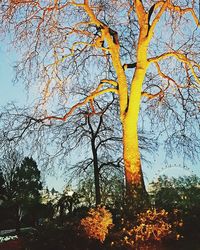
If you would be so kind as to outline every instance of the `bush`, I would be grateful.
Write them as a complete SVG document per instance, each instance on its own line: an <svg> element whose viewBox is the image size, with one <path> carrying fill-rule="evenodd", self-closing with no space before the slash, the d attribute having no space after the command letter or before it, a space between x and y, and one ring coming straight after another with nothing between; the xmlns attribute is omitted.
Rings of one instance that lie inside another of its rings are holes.
<svg viewBox="0 0 200 250"><path fill-rule="evenodd" d="M173 230L172 226L169 222L168 213L164 209L158 212L155 208L154 210L148 210L144 213L140 213L138 216L138 221L137 219L138 225L132 229L135 234L135 240L138 241L160 241L160 240L165 238L172 234Z"/></svg>
<svg viewBox="0 0 200 250"><path fill-rule="evenodd" d="M113 226L112 219L112 214L104 207L100 207L100 206L95 209L90 209L87 217L82 219L81 221L81 225L83 228L88 238L91 238L96 239L102 242L104 242L105 238L108 233L108 229L112 227Z"/></svg>
<svg viewBox="0 0 200 250"><path fill-rule="evenodd" d="M137 220L135 224L131 223L122 219L122 229L118 233L118 239L114 240L111 245L116 246L126 247L126 249L137 249L138 246L149 246L152 244L160 244L161 240L172 239L179 239L180 237L179 233L178 233L177 229L183 225L182 221L177 219L177 210L174 211L174 213L169 215L164 209L159 211L155 209L151 210L148 210L145 212L137 214Z"/></svg>

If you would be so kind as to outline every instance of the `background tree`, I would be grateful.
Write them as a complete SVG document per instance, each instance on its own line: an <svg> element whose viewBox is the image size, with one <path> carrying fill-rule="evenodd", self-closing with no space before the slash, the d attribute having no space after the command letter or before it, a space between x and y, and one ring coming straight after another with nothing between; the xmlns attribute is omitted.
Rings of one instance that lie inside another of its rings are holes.
<svg viewBox="0 0 200 250"><path fill-rule="evenodd" d="M159 208L163 208L170 212L177 211L178 216L183 220L183 227L181 233L187 241L191 236L195 239L195 237L199 239L200 222L199 218L200 202L200 178L194 175L192 176L187 176L175 178L171 178L164 176L159 177L157 181L152 184L152 193L155 200L155 207L161 209Z"/></svg>
<svg viewBox="0 0 200 250"><path fill-rule="evenodd" d="M101 200L102 204L113 209L119 209L123 207L124 203L124 181L123 170L120 166L116 171L116 167L113 167L113 162L111 162L110 165L107 163L105 168L101 168L100 171L99 176L100 182L101 196ZM89 168L88 170L84 172L80 178L79 177L77 188L77 192L80 196L80 200L82 205L87 207L90 208L94 207L95 203L94 195L95 191L95 188L92 176L91 170Z"/></svg>
<svg viewBox="0 0 200 250"><path fill-rule="evenodd" d="M25 213L29 213L29 219L30 217L33 225L36 221L36 218L33 212L30 216L30 210L35 211L32 208L37 206L40 201L40 195L39 190L41 190L42 186L40 179L40 171L38 170L36 162L31 158L25 157L21 163L19 156L16 152L11 153L12 158L7 158L7 162L4 156L3 162L1 164L3 175L5 190L3 205L8 208L11 212L10 217L15 218L16 224L16 229L19 230L21 221Z"/></svg>
<svg viewBox="0 0 200 250"><path fill-rule="evenodd" d="M188 212L194 210L193 212L196 211L199 206L200 192L199 185L200 187L200 181L199 177L195 176L187 176L176 178L170 178L166 176L162 176L158 178L157 182L153 182L151 185L155 199L155 206L158 208L163 208L167 210L167 211L171 211L174 209L179 209L185 212L187 211Z"/></svg>
<svg viewBox="0 0 200 250"><path fill-rule="evenodd" d="M79 199L79 195L78 193L73 191L68 188L70 187L66 187L63 191L58 200L56 204L57 211L59 212L59 217L61 224L62 225L67 214L70 215L71 215L74 210L80 203Z"/></svg>
<svg viewBox="0 0 200 250"><path fill-rule="evenodd" d="M167 135L167 140L171 150L175 144L185 153L188 145L193 146L192 155L199 146L199 141L196 139L199 115L198 99L199 95L199 24L197 16L198 3L194 1L150 1L144 3L140 0L128 1L124 0L118 1L68 1L36 1L1 1L1 18L4 31L14 29L14 44L23 51L22 59L17 66L17 78L22 77L29 85L37 81L42 97L36 105L42 107L41 116L36 118L47 125L55 120L62 122L66 121L69 116L76 112L76 109L89 103L92 111L98 113L98 108L93 99L98 100L103 94L109 98L109 92L117 94L119 98L119 109L123 138L123 154L125 170L127 194L130 197L135 195L135 188L145 191L140 157L138 137L138 125L141 99L145 105L146 100L151 100L147 106L149 111L157 107L156 115L152 112L157 121L163 121L164 131L168 132L173 128L173 134ZM71 89L81 90L81 85L87 85L90 90L86 98L79 90L73 97L70 95ZM66 103L66 109L62 112L57 108L61 102ZM54 105L53 110L51 104L52 100Z"/></svg>
<svg viewBox="0 0 200 250"><path fill-rule="evenodd" d="M16 193L17 195L16 200L18 204L18 208L19 210L22 203L22 209L24 208L23 207L29 211L30 211L30 208L38 207L37 206L40 202L40 192L39 192L42 188L41 178L40 176L40 172L37 166L37 163L32 159L34 158L25 157L22 162L20 167L17 167L15 176L15 180L13 184L15 185ZM34 212L33 213L34 209L32 209L32 212L30 216L33 225L38 222L37 221L37 216Z"/></svg>
<svg viewBox="0 0 200 250"><path fill-rule="evenodd" d="M106 165L106 162L111 162L116 166L120 161L121 151L122 147L120 135L120 131L117 131L113 128L116 127L112 119L117 112L114 106L116 101L113 97L112 101L101 100L98 105L100 111L99 114L93 114L90 109L90 107L85 107L89 110L79 109L79 113L69 118L69 123L63 124L59 127L55 126L51 128L52 132L52 140L57 141L57 148L60 148L60 155L62 151L63 161L72 167L66 167L65 172L69 175L70 171L73 178L81 175L91 167L93 170L96 205L101 204L100 171L102 164ZM77 155L78 153L79 157L73 157L73 155ZM112 106L112 112L108 109ZM113 159L113 154L115 154L115 159Z"/></svg>

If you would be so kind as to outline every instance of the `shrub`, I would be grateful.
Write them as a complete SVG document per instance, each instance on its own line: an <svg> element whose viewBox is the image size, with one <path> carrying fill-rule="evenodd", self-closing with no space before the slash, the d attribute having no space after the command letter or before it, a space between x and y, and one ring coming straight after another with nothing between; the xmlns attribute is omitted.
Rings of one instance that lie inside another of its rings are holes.
<svg viewBox="0 0 200 250"><path fill-rule="evenodd" d="M122 220L122 224L123 228L120 232L119 237L120 239L112 242L112 245L119 245L123 247L126 246L133 250L133 245L134 247L143 245L147 246L152 244L161 242L161 240L165 240L171 238L179 239L180 237L179 233L178 233L177 229L183 225L182 221L177 219L177 209L170 215L164 209L159 211L155 209L152 210L148 210L145 212L137 214L137 220L135 226L132 222Z"/></svg>
<svg viewBox="0 0 200 250"><path fill-rule="evenodd" d="M173 230L172 226L169 222L168 213L164 209L158 212L155 208L154 210L148 210L144 213L140 213L138 216L138 225L132 229L135 234L135 240L138 241L148 241L152 240L155 241L159 241L164 238L165 238L171 234Z"/></svg>
<svg viewBox="0 0 200 250"><path fill-rule="evenodd" d="M112 219L112 214L104 207L100 207L100 206L95 209L90 209L87 217L82 219L81 222L82 227L83 227L86 234L88 238L91 238L96 239L102 242L104 242L105 238L108 233L108 229L112 227L113 226Z"/></svg>

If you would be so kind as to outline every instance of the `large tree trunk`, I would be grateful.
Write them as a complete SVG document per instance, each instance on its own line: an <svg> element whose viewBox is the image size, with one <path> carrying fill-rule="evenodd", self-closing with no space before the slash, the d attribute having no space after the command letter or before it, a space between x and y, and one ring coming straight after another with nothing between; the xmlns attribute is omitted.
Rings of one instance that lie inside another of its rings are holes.
<svg viewBox="0 0 200 250"><path fill-rule="evenodd" d="M125 172L126 185L125 206L126 216L130 216L132 219L132 216L136 216L136 214L148 208L149 204L149 199L148 194L145 188L142 169L139 149L138 136L137 126L134 122L133 118L131 119L127 116L123 125L123 145L124 149L123 153Z"/></svg>
<svg viewBox="0 0 200 250"><path fill-rule="evenodd" d="M146 191L142 172L140 154L139 148L138 133L138 122L139 118L140 106L142 91L142 87L148 65L147 56L147 49L149 41L142 32L139 40L137 52L137 64L131 85L131 89L129 99L128 108L125 116L122 122L123 130L123 154L125 169L126 186L126 190L127 200L137 200L144 204L148 200L148 196Z"/></svg>
<svg viewBox="0 0 200 250"><path fill-rule="evenodd" d="M145 188L143 176L142 172L140 154L139 149L138 136L137 125L133 123L135 122L127 116L123 125L123 143L124 149L123 154L125 169L126 187L127 191L127 195L131 195L132 192L134 188L136 188L143 189L145 193Z"/></svg>

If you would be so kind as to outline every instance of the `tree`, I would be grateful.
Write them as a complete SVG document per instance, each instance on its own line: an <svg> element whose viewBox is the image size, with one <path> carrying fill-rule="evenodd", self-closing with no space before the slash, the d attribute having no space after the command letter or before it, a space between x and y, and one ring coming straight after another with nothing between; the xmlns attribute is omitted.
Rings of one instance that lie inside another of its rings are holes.
<svg viewBox="0 0 200 250"><path fill-rule="evenodd" d="M104 205L113 209L120 209L124 204L124 181L122 168L117 169L117 172L115 167L113 167L113 162L111 162L110 165L107 162L105 168L101 168L99 174L100 185L101 193L101 203ZM85 206L89 208L94 207L95 203L96 203L94 198L95 196L95 188L93 179L91 174L91 170L89 169L83 173L78 183L78 187L77 192L80 196L80 200L83 206Z"/></svg>
<svg viewBox="0 0 200 250"><path fill-rule="evenodd" d="M64 215L66 215L66 211L69 215L71 215L73 211L77 206L80 202L78 193L75 192L69 189L71 188L67 187L66 187L62 194L60 196L56 204L57 210L59 211L59 215L61 224L63 224L64 220Z"/></svg>
<svg viewBox="0 0 200 250"><path fill-rule="evenodd" d="M188 213L195 214L197 210L198 212L199 207L200 195L200 191L199 187L200 183L200 178L194 175L195 176L185 176L177 178L170 178L166 176L162 176L158 178L157 182L154 182L151 184L153 189L153 194L155 197L155 206L158 208L163 208L169 211L171 211L174 209L179 209L185 213L188 214Z"/></svg>
<svg viewBox="0 0 200 250"><path fill-rule="evenodd" d="M152 193L155 200L155 204L156 208L163 208L170 212L175 211L180 218L183 219L183 229L181 230L184 237L186 240L192 236L195 240L195 237L199 239L200 222L199 218L200 202L200 178L194 175L189 176L185 176L176 178L171 178L164 176L159 177L157 181L152 183L153 192Z"/></svg>
<svg viewBox="0 0 200 250"><path fill-rule="evenodd" d="M3 176L5 184L4 183L5 189L5 197L4 202L6 207L10 208L14 213L16 221L16 229L19 230L21 221L25 212L30 211L35 205L36 207L40 200L40 195L39 190L41 190L42 186L40 179L40 171L38 170L36 162L31 158L25 157L20 165L19 155L15 152L12 154L13 158L7 159L7 163L4 157L4 164L2 168ZM36 218L32 218L34 223ZM34 217L34 213L32 213L32 217ZM12 165L9 164L12 163Z"/></svg>
<svg viewBox="0 0 200 250"><path fill-rule="evenodd" d="M93 113L98 113L98 107L94 101L100 99L102 94L109 98L109 92L115 93L119 98L119 114L122 126L123 142L123 156L126 181L127 195L131 198L136 187L145 191L138 140L138 128L139 114L141 107L141 99L145 103L150 99L149 111L157 107L161 115L157 114L153 116L164 121L164 128L168 134L170 125L174 130L171 142L176 139L177 148L185 148L190 144L199 147L198 143L194 144L195 132L196 126L192 121L199 118L199 108L197 102L199 94L199 40L197 11L198 5L196 1L174 1L170 0L162 1L149 1L144 3L140 0L102 1L61 1L57 0L44 2L38 1L1 1L1 19L4 26L4 31L14 29L14 43L17 48L21 47L23 54L22 59L17 66L17 78L23 77L29 85L35 83L36 78L43 98L38 101L43 106L41 117L36 117L38 121L48 124L55 120L62 122L66 120L82 106L89 104ZM87 85L90 90L86 98L81 92L81 85ZM70 107L63 110L58 110L56 105L63 102ZM71 89L76 89L77 95L70 96ZM177 110L180 106L183 112L181 116ZM53 100L54 110L50 107ZM53 115L48 115L50 110Z"/></svg>
<svg viewBox="0 0 200 250"><path fill-rule="evenodd" d="M100 171L103 166L106 167L106 163L116 165L120 162L122 145L119 131L114 130L114 126L113 117L117 112L114 106L116 101L114 97L110 101L102 100L97 103L100 111L98 115L92 113L89 107L85 109L80 109L78 113L72 117L70 117L67 124L63 124L57 128L57 126L51 127L51 131L52 135L50 140L57 142L56 148L60 150L60 155L63 155L63 162L68 166L65 170L69 176L70 171L72 178L77 177L77 175L81 176L86 171L90 168L92 168L94 177L96 205L101 204L100 175ZM72 158L71 163L69 159L72 154ZM73 158L73 154L77 156ZM116 157L112 157L114 153ZM66 159L66 155L68 155L68 159Z"/></svg>
<svg viewBox="0 0 200 250"><path fill-rule="evenodd" d="M16 192L16 201L18 204L18 209L24 209L23 208L23 207L28 210L33 207L37 205L40 201L40 194L39 192L42 188L42 184L40 178L40 172L35 161L34 162L33 158L25 157L22 162L20 167L17 167L15 177L14 183ZM32 212L32 217L33 225L35 222L37 217L36 217L35 213ZM21 207L22 204L22 208Z"/></svg>

